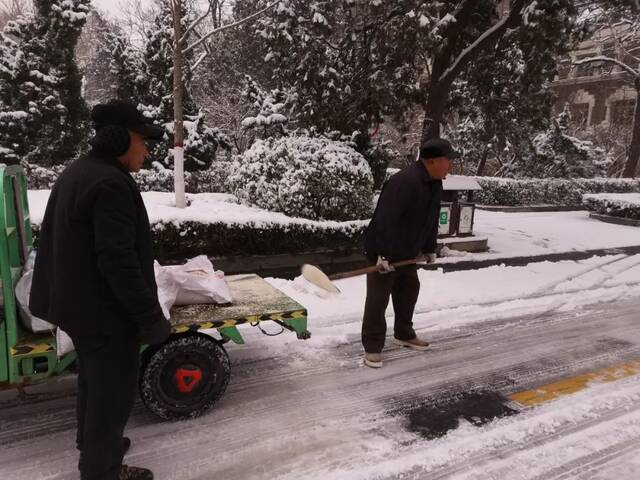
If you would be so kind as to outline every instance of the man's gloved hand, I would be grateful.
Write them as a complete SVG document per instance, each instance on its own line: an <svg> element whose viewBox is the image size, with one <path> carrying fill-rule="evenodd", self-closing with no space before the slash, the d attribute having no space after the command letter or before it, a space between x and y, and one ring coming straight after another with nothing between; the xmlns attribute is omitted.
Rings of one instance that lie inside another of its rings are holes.
<svg viewBox="0 0 640 480"><path fill-rule="evenodd" d="M140 328L139 334L141 343L153 345L162 343L167 340L171 332L171 325L168 320L162 316L159 320L154 322L149 325L146 325Z"/></svg>
<svg viewBox="0 0 640 480"><path fill-rule="evenodd" d="M384 257L378 256L377 262L376 264L380 273L383 274L389 273L394 271L396 269L391 265L390 265L388 260Z"/></svg>
<svg viewBox="0 0 640 480"><path fill-rule="evenodd" d="M435 262L437 257L435 253L426 253L425 255L424 253L420 261L416 262L417 265L426 265Z"/></svg>

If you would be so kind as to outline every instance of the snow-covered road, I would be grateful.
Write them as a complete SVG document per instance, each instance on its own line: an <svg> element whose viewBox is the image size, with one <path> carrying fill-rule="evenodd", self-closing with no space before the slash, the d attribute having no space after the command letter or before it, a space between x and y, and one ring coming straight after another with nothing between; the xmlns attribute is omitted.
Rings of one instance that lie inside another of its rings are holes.
<svg viewBox="0 0 640 480"><path fill-rule="evenodd" d="M134 442L126 462L154 469L157 479L371 479L375 478L544 479L637 479L640 474L640 383L635 375L612 383L596 385L575 394L478 426L451 415L437 420L452 423L449 433L434 439L425 438L417 424L422 406L454 404L459 394L474 391L506 395L640 357L640 295L618 283L617 294L609 298L576 282L602 271L575 264L575 273L585 273L574 279L568 266L560 280L570 281L564 288L541 282L556 293L555 300L540 302L538 311L517 316L497 301L471 313L476 317L473 323L452 320L449 327L433 329L434 313L420 313L415 320L420 332L433 340L433 349L422 354L389 345L385 351L385 367L377 371L360 365L361 349L356 329L359 319L347 315L340 320L316 318L319 332L342 329L340 342L329 336L305 352L304 342L272 339L248 335L246 347L229 347L233 364L231 386L215 409L198 420L162 424L137 405L127 430ZM78 478L75 469L73 380L66 378L48 386L45 396L22 404L5 392L0 395L0 477L6 480ZM606 302L583 306L588 295ZM474 418L473 409L464 412Z"/></svg>

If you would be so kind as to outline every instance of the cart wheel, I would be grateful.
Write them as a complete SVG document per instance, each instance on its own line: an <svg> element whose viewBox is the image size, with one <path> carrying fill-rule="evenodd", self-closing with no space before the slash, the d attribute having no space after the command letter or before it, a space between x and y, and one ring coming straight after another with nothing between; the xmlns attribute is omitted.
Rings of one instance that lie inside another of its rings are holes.
<svg viewBox="0 0 640 480"><path fill-rule="evenodd" d="M144 367L140 379L140 395L146 407L153 413L163 419L171 419L194 418L206 412L222 395L226 389L230 376L230 363L226 352L223 347L213 340L200 335L180 337L170 340L153 353Z"/></svg>

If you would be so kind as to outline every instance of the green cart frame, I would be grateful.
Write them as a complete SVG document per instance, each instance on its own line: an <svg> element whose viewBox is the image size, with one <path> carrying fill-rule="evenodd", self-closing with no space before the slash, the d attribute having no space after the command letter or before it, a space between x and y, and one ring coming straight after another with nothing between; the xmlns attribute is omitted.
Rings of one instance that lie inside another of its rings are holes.
<svg viewBox="0 0 640 480"><path fill-rule="evenodd" d="M237 325L248 324L255 326L264 321L271 321L296 334L299 339L309 339L306 309L258 276L251 274L226 277L234 299L233 305L193 305L173 308L171 314L172 332L170 338L162 345L150 347L144 345L141 350L140 395L147 409L163 419L191 418L203 414L223 395L230 378L229 358L223 345L227 342L244 343ZM0 320L0 389L15 388L24 396L26 386L42 383L57 375L73 372L76 355L72 352L58 357L56 350L56 340L53 332L34 334L22 327L18 317L15 289L33 245L26 181L22 168L18 166L0 167L0 262L3 303Z"/></svg>

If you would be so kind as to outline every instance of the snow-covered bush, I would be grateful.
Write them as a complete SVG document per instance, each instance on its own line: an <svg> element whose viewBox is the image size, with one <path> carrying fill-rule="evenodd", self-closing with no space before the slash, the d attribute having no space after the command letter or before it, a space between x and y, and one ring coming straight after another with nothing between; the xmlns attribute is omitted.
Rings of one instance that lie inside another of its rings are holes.
<svg viewBox="0 0 640 480"><path fill-rule="evenodd" d="M64 170L65 166L63 165L58 165L50 167L43 167L23 161L21 164L24 170L27 180L27 185L29 189L33 190L50 189L53 185L62 171Z"/></svg>
<svg viewBox="0 0 640 480"><path fill-rule="evenodd" d="M234 161L229 181L229 190L243 202L289 215L311 219L344 220L367 218L371 211L373 180L370 168L363 156L344 143L321 138L314 138L301 136L256 141L252 147Z"/></svg>
<svg viewBox="0 0 640 480"><path fill-rule="evenodd" d="M626 194L587 194L583 196L583 202L587 210L600 214L631 219L636 220L640 220L640 193L630 193Z"/></svg>
<svg viewBox="0 0 640 480"><path fill-rule="evenodd" d="M480 204L508 206L551 205L558 205L573 206L582 204L582 194L593 193L629 193L640 192L640 179L614 179L610 178L576 179L514 179L490 177L475 177L483 189L474 193L474 201Z"/></svg>
<svg viewBox="0 0 640 480"><path fill-rule="evenodd" d="M204 122L204 116L201 111L197 115L189 116L185 115L184 120L184 167L186 171L195 171L208 169L215 160L218 147L230 148L227 137L217 129L207 126ZM154 151L162 158L165 165L171 167L173 166L173 150L168 148L168 142L160 142ZM163 124L169 138L173 139L174 121Z"/></svg>

